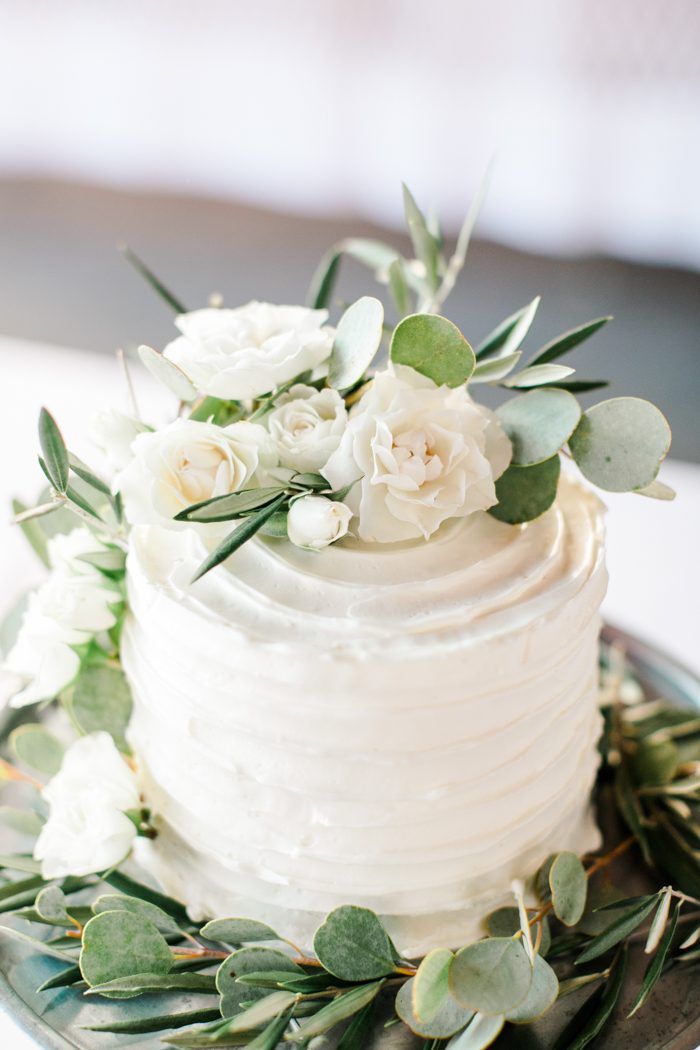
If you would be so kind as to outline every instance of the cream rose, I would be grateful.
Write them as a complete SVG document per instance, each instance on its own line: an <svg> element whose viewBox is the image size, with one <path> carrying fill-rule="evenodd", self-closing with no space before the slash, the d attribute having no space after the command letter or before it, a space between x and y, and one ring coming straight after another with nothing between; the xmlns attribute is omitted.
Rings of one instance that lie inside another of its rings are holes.
<svg viewBox="0 0 700 1050"><path fill-rule="evenodd" d="M265 428L257 424L241 421L223 428L210 423L179 419L158 432L139 435L133 443L134 459L115 479L115 486L122 494L127 519L131 524L154 523L177 527L181 524L172 520L177 513L194 503L266 482L268 478L267 472L277 465L277 456L273 442Z"/></svg>
<svg viewBox="0 0 700 1050"><path fill-rule="evenodd" d="M312 387L297 383L277 400L275 409L268 414L264 421L276 445L281 465L302 472L315 472L324 466L331 454L337 449L347 422L347 413L343 399L334 389L326 388L319 391Z"/></svg>
<svg viewBox="0 0 700 1050"><path fill-rule="evenodd" d="M288 512L287 525L287 534L292 543L298 546L312 550L320 550L337 541L347 533L349 524L353 513L344 503L321 496L304 496L292 502Z"/></svg>
<svg viewBox="0 0 700 1050"><path fill-rule="evenodd" d="M464 516L491 506L496 502L494 482L509 465L512 449L493 412L474 403L464 388L437 387L432 381L408 367L396 365L376 375L368 391L353 410L341 444L321 471L335 490L361 478L345 499L358 518L359 538L369 542L392 542L420 537L427 539L447 518Z"/></svg>
<svg viewBox="0 0 700 1050"><path fill-rule="evenodd" d="M267 393L308 370L312 370L328 359L332 348L334 330L326 325L327 311L253 301L235 309L202 309L178 315L176 324L182 335L165 347L164 356L182 369L201 392L224 399L251 399Z"/></svg>
<svg viewBox="0 0 700 1050"><path fill-rule="evenodd" d="M50 807L49 816L35 844L34 857L41 862L42 875L47 879L64 877L70 875L81 876L108 869L122 861L129 852L137 832L134 824L124 812L140 806L139 794L134 774L118 751L110 735L105 732L95 732L79 739L68 748L59 771L44 788L43 795Z"/></svg>

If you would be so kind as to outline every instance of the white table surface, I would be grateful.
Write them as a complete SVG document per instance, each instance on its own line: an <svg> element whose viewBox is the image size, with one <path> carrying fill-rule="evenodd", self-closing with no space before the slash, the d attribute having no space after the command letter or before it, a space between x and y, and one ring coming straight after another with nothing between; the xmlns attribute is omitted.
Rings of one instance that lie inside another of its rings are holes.
<svg viewBox="0 0 700 1050"><path fill-rule="evenodd" d="M603 611L609 621L659 646L700 674L700 559L698 553L700 510L700 466L671 460L664 464L660 477L676 489L679 497L671 504L636 496L608 494L608 561L610 584ZM11 497L17 496L31 503L43 482L36 460L37 447L36 424L40 407L44 403L56 417L71 449L89 462L92 454L86 436L87 422L94 409L107 406L127 408L125 388L116 359L103 355L0 337L0 373L3 390L0 431L0 607L6 608L42 576L42 569L18 529L9 525ZM154 422L165 418L168 401L139 366L133 366L141 407L153 406ZM0 1015L0 1045L17 1050L35 1050L35 1043L18 1030L10 1018Z"/></svg>

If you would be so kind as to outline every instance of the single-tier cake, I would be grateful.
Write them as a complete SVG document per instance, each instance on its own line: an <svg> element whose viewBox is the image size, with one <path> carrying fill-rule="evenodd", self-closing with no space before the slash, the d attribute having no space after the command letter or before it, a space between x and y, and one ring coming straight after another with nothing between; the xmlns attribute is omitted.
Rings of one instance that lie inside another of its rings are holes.
<svg viewBox="0 0 700 1050"><path fill-rule="evenodd" d="M459 945L480 932L479 919L509 899L511 880L531 874L552 850L594 850L600 839L590 813L600 721L596 703L599 609L606 585L601 504L590 491L563 477L554 507L527 525L509 526L482 512L446 521L428 543L369 544L347 539L318 555L281 540L256 538L195 584L189 583L205 552L200 535L145 525L134 527L128 565L129 614L122 639L122 661L135 697L130 736L159 834L140 854L165 887L198 916L238 915L264 920L306 947L326 913L338 904L364 904L381 914L401 951L413 956L441 943Z"/></svg>

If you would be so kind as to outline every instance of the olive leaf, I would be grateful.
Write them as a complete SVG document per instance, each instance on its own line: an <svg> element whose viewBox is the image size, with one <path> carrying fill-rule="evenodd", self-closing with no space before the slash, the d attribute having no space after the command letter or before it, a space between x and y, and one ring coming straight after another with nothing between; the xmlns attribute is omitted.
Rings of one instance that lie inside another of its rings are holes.
<svg viewBox="0 0 700 1050"><path fill-rule="evenodd" d="M532 968L521 940L510 938L487 938L462 948L455 956L450 970L449 985L451 993L458 1002L479 1012L491 1015L504 1014L511 1011L526 999L532 980Z"/></svg>
<svg viewBox="0 0 700 1050"><path fill-rule="evenodd" d="M364 984L338 996L311 1017L302 1022L298 1030L288 1038L290 1042L302 1042L320 1035L329 1030L342 1021L352 1016L365 1007L374 1000L383 984L382 979L368 984Z"/></svg>
<svg viewBox="0 0 700 1050"><path fill-rule="evenodd" d="M404 316L411 312L411 306L410 291L406 276L404 263L401 258L397 257L390 264L387 272L389 284L389 288L397 310L400 316Z"/></svg>
<svg viewBox="0 0 700 1050"><path fill-rule="evenodd" d="M143 973L166 974L172 969L173 957L167 942L154 923L143 916L121 910L101 913L89 920L84 929L79 963L82 975L90 986L100 985L118 978Z"/></svg>
<svg viewBox="0 0 700 1050"><path fill-rule="evenodd" d="M92 903L92 910L95 915L108 911L125 911L150 921L164 934L177 934L180 928L175 919L161 908L154 904L136 897L119 894L102 894Z"/></svg>
<svg viewBox="0 0 700 1050"><path fill-rule="evenodd" d="M621 917L609 926L599 935L591 940L588 945L575 961L576 965L581 965L604 954L629 936L649 914L656 905L660 896L656 894L646 899L635 908L625 912Z"/></svg>
<svg viewBox="0 0 700 1050"><path fill-rule="evenodd" d="M334 909L327 917L314 936L314 950L319 960L326 969L335 976L346 981L362 981L382 977L392 972L395 968L393 944L376 914L369 909L350 905Z"/></svg>
<svg viewBox="0 0 700 1050"><path fill-rule="evenodd" d="M29 945L33 950L59 960L66 962L75 963L74 956L63 950L56 947L49 943L33 937L13 927L9 927L0 925L0 934L9 936L24 943Z"/></svg>
<svg viewBox="0 0 700 1050"><path fill-rule="evenodd" d="M445 1050L484 1050L494 1042L502 1030L506 1019L501 1015L489 1016L477 1012L469 1023L465 1030L451 1039Z"/></svg>
<svg viewBox="0 0 700 1050"><path fill-rule="evenodd" d="M348 389L361 379L377 353L382 339L384 311L381 301L373 297L364 296L347 308L337 325L329 364L328 382L331 387L340 390Z"/></svg>
<svg viewBox="0 0 700 1050"><path fill-rule="evenodd" d="M459 1004L449 993L440 1006L437 1013L430 1021L422 1021L415 1014L413 1007L413 990L414 978L411 978L401 986L396 998L395 1007L397 1015L415 1034L427 1039L445 1039L461 1031L474 1015L474 1011Z"/></svg>
<svg viewBox="0 0 700 1050"><path fill-rule="evenodd" d="M567 442L575 430L581 417L581 409L575 397L568 392L557 388L534 389L507 401L495 411L513 447L513 464L523 466L539 464L553 457Z"/></svg>
<svg viewBox="0 0 700 1050"><path fill-rule="evenodd" d="M676 494L675 490L665 483L656 478L646 486L634 490L635 494L664 501L671 501L676 498Z"/></svg>
<svg viewBox="0 0 700 1050"><path fill-rule="evenodd" d="M613 319L611 315L592 320L563 333L549 342L536 353L531 360L531 364L537 363L542 364L552 361L568 352L597 332L603 326Z"/></svg>
<svg viewBox="0 0 700 1050"><path fill-rule="evenodd" d="M281 940L280 936L268 925L260 921L242 918L224 918L207 922L201 929L200 933L203 937L233 945L238 945L247 942Z"/></svg>
<svg viewBox="0 0 700 1050"><path fill-rule="evenodd" d="M476 359L480 361L484 358L497 356L501 358L507 357L519 348L531 326L540 302L540 296L537 297L504 320L480 343L475 352Z"/></svg>
<svg viewBox="0 0 700 1050"><path fill-rule="evenodd" d="M512 465L496 480L495 487L497 503L488 510L492 516L509 524L518 524L533 520L548 510L556 498L561 467L558 453L550 459L538 464L527 467Z"/></svg>
<svg viewBox="0 0 700 1050"><path fill-rule="evenodd" d="M470 384L498 381L509 375L517 365L521 357L521 351L516 351L505 356L494 357L481 361L477 361L475 368L470 378Z"/></svg>
<svg viewBox="0 0 700 1050"><path fill-rule="evenodd" d="M179 521L191 521L204 523L221 522L234 519L267 504L284 492L284 488L279 486L269 486L271 487L244 489L239 491L218 496L196 503L179 512L173 519ZM324 478L324 485L328 486Z"/></svg>
<svg viewBox="0 0 700 1050"><path fill-rule="evenodd" d="M30 723L20 726L10 734L10 745L18 759L37 772L51 776L58 772L62 763L64 751L63 747L56 737L39 724Z"/></svg>
<svg viewBox="0 0 700 1050"><path fill-rule="evenodd" d="M431 379L438 385L457 387L468 381L475 367L475 359L473 350L456 325L447 319L436 314L413 314L403 319L397 326L392 336L390 347L390 356L393 362L408 366Z"/></svg>
<svg viewBox="0 0 700 1050"><path fill-rule="evenodd" d="M110 576L122 576L125 570L126 560L126 552L119 548L115 547L111 547L101 551L79 555L78 560L83 562L96 568L100 571Z"/></svg>
<svg viewBox="0 0 700 1050"><path fill-rule="evenodd" d="M228 535L214 551L200 566L194 575L191 582L194 583L211 570L226 560L246 542L254 536L281 506L287 495L283 493L265 506L242 521L233 532Z"/></svg>
<svg viewBox="0 0 700 1050"><path fill-rule="evenodd" d="M79 966L75 965L71 965L63 969L46 980L36 989L37 993L61 987L67 987L83 981Z"/></svg>
<svg viewBox="0 0 700 1050"><path fill-rule="evenodd" d="M675 934L682 903L680 899L676 904L671 920L666 929L658 948L645 973L643 981L632 1008L627 1016L632 1017L645 1004L652 992L657 982L662 975L667 957Z"/></svg>
<svg viewBox="0 0 700 1050"><path fill-rule="evenodd" d="M429 952L422 960L413 981L413 1010L416 1017L423 1021L429 1021L435 1017L442 1003L448 994L449 990L449 971L454 956L450 950L438 948Z"/></svg>
<svg viewBox="0 0 700 1050"><path fill-rule="evenodd" d="M183 304L163 283L133 250L127 245L123 244L118 246L124 257L145 280L162 300L178 314L182 314L188 312Z"/></svg>
<svg viewBox="0 0 700 1050"><path fill-rule="evenodd" d="M622 951L614 964L610 975L604 985L597 989L593 993L583 1004L558 1037L552 1050L583 1050L599 1035L609 1018L619 998L623 988L627 962L626 947Z"/></svg>
<svg viewBox="0 0 700 1050"><path fill-rule="evenodd" d="M407 186L403 183L404 212L410 236L416 257L425 266L426 284L431 291L435 291L438 285L439 267L439 242L429 228L425 218Z"/></svg>
<svg viewBox="0 0 700 1050"><path fill-rule="evenodd" d="M551 967L539 953L535 957L530 988L524 1000L517 1007L506 1014L506 1020L511 1023L522 1024L529 1024L548 1012L556 1001L559 993L559 983L556 975Z"/></svg>
<svg viewBox="0 0 700 1050"><path fill-rule="evenodd" d="M219 1013L217 1009L198 1009L184 1012L142 1017L117 1021L101 1025L85 1025L80 1028L85 1031L103 1032L123 1034L144 1034L206 1022L220 1020Z"/></svg>
<svg viewBox="0 0 700 1050"><path fill-rule="evenodd" d="M69 475L69 461L68 452L62 435L53 417L45 407L40 410L39 425L39 435L40 445L43 455L43 466L50 481L57 492L65 494L68 487Z"/></svg>
<svg viewBox="0 0 700 1050"><path fill-rule="evenodd" d="M138 347L138 357L152 376L164 385L181 401L190 403L198 397L196 388L190 379L182 369L152 347L144 344Z"/></svg>
<svg viewBox="0 0 700 1050"><path fill-rule="evenodd" d="M322 258L311 280L306 299L307 306L313 309L322 309L327 308L331 300L334 286L337 278L343 251L332 247Z"/></svg>
<svg viewBox="0 0 700 1050"><path fill-rule="evenodd" d="M567 851L557 854L549 870L548 876L553 909L558 919L567 926L574 926L580 921L585 908L587 893L587 877L581 861L575 854Z"/></svg>
<svg viewBox="0 0 700 1050"><path fill-rule="evenodd" d="M249 1050L275 1050L289 1023L291 1016L291 1010L282 1013L276 1018L261 1032L251 1041L246 1044Z"/></svg>
<svg viewBox="0 0 700 1050"><path fill-rule="evenodd" d="M83 667L70 694L65 699L65 706L76 729L82 734L105 730L111 735L117 747L122 751L128 751L125 735L132 711L132 694L122 669L102 664L96 664Z"/></svg>
<svg viewBox="0 0 700 1050"><path fill-rule="evenodd" d="M94 984L87 990L86 995L98 995L108 998L124 999L137 997L144 994L175 991L184 991L204 993L216 993L215 978L211 975L183 972L171 972L166 974L154 973L140 973L117 978L100 984Z"/></svg>
<svg viewBox="0 0 700 1050"><path fill-rule="evenodd" d="M656 406L642 399L631 397L619 397L598 403L585 412L572 435L569 443L572 454L580 470L589 481L607 491L627 491L643 489L653 482L671 445L671 431L666 419Z"/></svg>
<svg viewBox="0 0 700 1050"><path fill-rule="evenodd" d="M504 381L502 385L509 388L527 388L558 383L574 373L574 368L553 364L535 364L527 367Z"/></svg>

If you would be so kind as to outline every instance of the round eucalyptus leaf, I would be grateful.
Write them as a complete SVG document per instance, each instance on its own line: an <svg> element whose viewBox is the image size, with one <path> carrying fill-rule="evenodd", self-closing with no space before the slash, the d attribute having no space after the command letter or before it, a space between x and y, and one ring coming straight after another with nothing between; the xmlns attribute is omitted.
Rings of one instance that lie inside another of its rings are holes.
<svg viewBox="0 0 700 1050"><path fill-rule="evenodd" d="M79 963L82 974L89 986L102 984L119 978L141 973L168 974L172 967L173 956L167 942L154 923L142 916L120 910L100 913L89 920L84 929Z"/></svg>
<svg viewBox="0 0 700 1050"><path fill-rule="evenodd" d="M381 343L384 313L382 303L374 297L364 296L347 308L337 326L329 366L328 383L334 388L340 390L350 387L360 379L371 363Z"/></svg>
<svg viewBox="0 0 700 1050"><path fill-rule="evenodd" d="M566 851L556 855L549 871L548 878L554 912L558 919L568 926L575 926L582 917L585 908L587 892L587 877L581 861L574 853Z"/></svg>
<svg viewBox="0 0 700 1050"><path fill-rule="evenodd" d="M549 1010L557 999L559 988L559 982L552 968L541 955L536 955L533 970L532 982L525 1000L517 1007L506 1015L506 1020L512 1023L525 1024L535 1021Z"/></svg>
<svg viewBox="0 0 700 1050"><path fill-rule="evenodd" d="M503 428L513 445L513 465L524 466L539 464L553 457L570 438L581 418L581 408L573 394L558 388L534 389L507 401L496 410Z"/></svg>
<svg viewBox="0 0 700 1050"><path fill-rule="evenodd" d="M123 751L127 750L125 732L132 712L132 695L125 676L119 668L102 665L88 665L82 670L77 679L73 690L66 703L69 715L80 733L85 734L101 730L107 731L112 737L117 747Z"/></svg>
<svg viewBox="0 0 700 1050"><path fill-rule="evenodd" d="M486 923L488 934L493 937L511 937L520 930L520 917L518 908L514 906L504 906L491 913L487 916ZM537 936L537 931L541 925L542 931L540 939L539 952L542 956L546 956L551 944L551 933L546 915L532 929L533 941Z"/></svg>
<svg viewBox="0 0 700 1050"><path fill-rule="evenodd" d="M41 725L32 723L23 725L14 730L10 736L10 745L16 756L25 764L35 771L51 776L57 773L61 766L64 750L58 739Z"/></svg>
<svg viewBox="0 0 700 1050"><path fill-rule="evenodd" d="M141 916L151 922L162 932L168 934L174 934L179 932L178 923L169 915L156 905L135 897L119 894L103 894L96 899L92 905L94 915L109 911L127 911L137 916Z"/></svg>
<svg viewBox="0 0 700 1050"><path fill-rule="evenodd" d="M184 371L153 348L142 344L138 349L138 354L141 361L147 369L155 378L169 389L180 401L191 402L195 400L197 395L197 390Z"/></svg>
<svg viewBox="0 0 700 1050"><path fill-rule="evenodd" d="M431 951L423 958L413 981L413 1011L416 1017L423 1021L429 1021L436 1016L449 990L449 971L454 955L449 949L438 948Z"/></svg>
<svg viewBox="0 0 700 1050"><path fill-rule="evenodd" d="M601 402L585 412L570 440L571 453L584 476L595 485L607 491L629 491L646 489L653 482L671 445L671 430L664 416L655 405L642 399L631 397L618 397Z"/></svg>
<svg viewBox="0 0 700 1050"><path fill-rule="evenodd" d="M431 314L414 314L407 317L397 325L391 340L390 357L396 363L408 366L431 379L438 385L457 387L469 380L475 368L475 358L473 350L458 328L446 318Z"/></svg>
<svg viewBox="0 0 700 1050"><path fill-rule="evenodd" d="M240 1012L242 1003L253 1000L261 999L269 994L269 989L259 988L237 983L236 978L244 974L261 972L267 970L300 974L304 972L288 955L276 949L255 946L237 950L227 957L220 966L216 975L216 986L220 996L220 1005L222 1016L231 1017Z"/></svg>
<svg viewBox="0 0 700 1050"><path fill-rule="evenodd" d="M492 1045L502 1030L505 1022L504 1015L489 1016L477 1012L465 1030L453 1038L447 1045L446 1050L483 1050Z"/></svg>
<svg viewBox="0 0 700 1050"><path fill-rule="evenodd" d="M511 938L496 937L482 940L469 945L459 951L455 957L450 972L449 985L451 993L459 1003L481 1013L492 1015L504 1014L512 1010L524 1000L529 990L532 978L532 968L521 940L515 940Z"/></svg>
<svg viewBox="0 0 700 1050"><path fill-rule="evenodd" d="M330 913L316 932L314 939L314 950L322 965L331 973L340 979L353 982L374 979L390 973L394 970L394 950L390 939L376 914L368 908L349 905L337 908Z"/></svg>
<svg viewBox="0 0 700 1050"><path fill-rule="evenodd" d="M400 1019L417 1035L427 1039L442 1039L450 1037L464 1028L474 1015L473 1011L460 1005L449 993L442 1003L438 1011L430 1021L423 1021L416 1016L413 1007L413 987L415 978L411 978L400 987L395 1003L396 1012Z"/></svg>
<svg viewBox="0 0 700 1050"><path fill-rule="evenodd" d="M247 942L268 941L280 940L279 934L268 925L256 920L235 917L213 920L205 924L200 931L203 937L213 940L221 941L228 944L237 945Z"/></svg>
<svg viewBox="0 0 700 1050"><path fill-rule="evenodd" d="M43 918L54 921L68 920L70 922L66 907L66 899L65 895L58 885L50 885L41 890L36 898L34 906L37 913Z"/></svg>
<svg viewBox="0 0 700 1050"><path fill-rule="evenodd" d="M558 454L550 459L530 467L510 466L495 483L497 503L488 510L491 515L501 521L511 524L520 524L537 518L551 507L556 497L560 472L560 458Z"/></svg>

